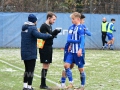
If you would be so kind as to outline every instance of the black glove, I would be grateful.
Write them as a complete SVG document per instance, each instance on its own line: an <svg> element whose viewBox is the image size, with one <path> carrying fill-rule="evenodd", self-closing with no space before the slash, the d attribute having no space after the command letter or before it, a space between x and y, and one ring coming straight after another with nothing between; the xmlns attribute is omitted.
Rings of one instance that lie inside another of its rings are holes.
<svg viewBox="0 0 120 90"><path fill-rule="evenodd" d="M61 32L61 29L56 29L51 33L54 38Z"/></svg>

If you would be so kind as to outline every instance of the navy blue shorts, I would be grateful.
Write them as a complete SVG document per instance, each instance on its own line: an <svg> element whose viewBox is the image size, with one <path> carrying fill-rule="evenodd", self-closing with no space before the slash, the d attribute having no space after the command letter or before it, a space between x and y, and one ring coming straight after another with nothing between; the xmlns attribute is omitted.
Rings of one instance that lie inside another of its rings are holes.
<svg viewBox="0 0 120 90"><path fill-rule="evenodd" d="M75 63L78 67L79 68L83 68L85 63L85 58L84 60L85 54L81 54L83 55L79 57L78 58L77 53L68 53L67 57L66 58L65 63L69 63L70 64Z"/></svg>

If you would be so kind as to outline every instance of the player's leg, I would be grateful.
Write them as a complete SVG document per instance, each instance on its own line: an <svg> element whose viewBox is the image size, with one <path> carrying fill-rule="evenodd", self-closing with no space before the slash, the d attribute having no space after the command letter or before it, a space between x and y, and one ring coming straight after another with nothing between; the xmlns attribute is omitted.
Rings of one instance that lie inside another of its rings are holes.
<svg viewBox="0 0 120 90"><path fill-rule="evenodd" d="M113 36L112 41L112 43L113 45L115 40Z"/></svg>
<svg viewBox="0 0 120 90"><path fill-rule="evenodd" d="M81 84L81 88L84 90L86 78L86 74L85 73L84 68L79 68L80 76Z"/></svg>
<svg viewBox="0 0 120 90"><path fill-rule="evenodd" d="M66 81L67 76L66 75L65 68L62 72L61 83L62 88L63 87L66 87L65 83ZM70 65L70 69L72 69L74 67L74 63L73 63Z"/></svg>
<svg viewBox="0 0 120 90"><path fill-rule="evenodd" d="M114 42L114 36L111 41L110 48L112 51L114 48L113 46Z"/></svg>
<svg viewBox="0 0 120 90"><path fill-rule="evenodd" d="M66 75L68 78L70 85L67 87L69 88L73 87L73 80L72 73L70 67L71 63L72 65L73 59L73 54L71 53L69 53L65 62L64 66L66 74Z"/></svg>
<svg viewBox="0 0 120 90"><path fill-rule="evenodd" d="M62 86L65 86L65 82L67 77L66 75L65 68L62 72L61 82ZM70 65L70 69L72 69L74 67L74 63L73 63Z"/></svg>
<svg viewBox="0 0 120 90"><path fill-rule="evenodd" d="M66 74L65 69L63 69L62 73L61 82L60 80L61 84L61 87L64 88L66 87L65 83L66 79ZM65 62L67 58L68 54L68 50L64 50L64 57L63 62Z"/></svg>
<svg viewBox="0 0 120 90"><path fill-rule="evenodd" d="M84 70L85 58L85 54L81 54L83 55L80 57L75 56L78 57L76 59L76 63L78 66L78 67L80 74L80 78L81 84L80 82L81 89L79 90L84 90L85 83L86 79L86 75Z"/></svg>
<svg viewBox="0 0 120 90"><path fill-rule="evenodd" d="M65 68L62 72L61 82L61 86L62 88L66 88L65 82L66 80L66 75Z"/></svg>
<svg viewBox="0 0 120 90"><path fill-rule="evenodd" d="M109 48L107 47L112 44L112 34L108 33L107 32L108 40L109 40L105 46L105 48Z"/></svg>
<svg viewBox="0 0 120 90"><path fill-rule="evenodd" d="M112 34L109 35L109 39L110 41L108 43L110 49L113 50L114 38Z"/></svg>

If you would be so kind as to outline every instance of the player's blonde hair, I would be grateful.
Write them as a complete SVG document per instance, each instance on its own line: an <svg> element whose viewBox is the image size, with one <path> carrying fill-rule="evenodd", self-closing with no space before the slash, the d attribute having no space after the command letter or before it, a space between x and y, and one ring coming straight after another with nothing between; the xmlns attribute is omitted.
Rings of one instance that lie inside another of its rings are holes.
<svg viewBox="0 0 120 90"><path fill-rule="evenodd" d="M81 18L81 14L78 12L74 12L70 15L71 19L72 17L76 17Z"/></svg>

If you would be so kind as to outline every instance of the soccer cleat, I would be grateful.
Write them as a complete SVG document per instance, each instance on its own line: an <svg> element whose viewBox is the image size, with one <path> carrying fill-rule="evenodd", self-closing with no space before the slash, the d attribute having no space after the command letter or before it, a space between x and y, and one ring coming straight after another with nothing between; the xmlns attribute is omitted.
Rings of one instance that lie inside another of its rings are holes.
<svg viewBox="0 0 120 90"><path fill-rule="evenodd" d="M102 46L102 50L106 49L105 48L105 46Z"/></svg>
<svg viewBox="0 0 120 90"><path fill-rule="evenodd" d="M110 49L111 50L113 50L113 46L111 44Z"/></svg>
<svg viewBox="0 0 120 90"><path fill-rule="evenodd" d="M23 90L28 90L28 88L23 88Z"/></svg>

